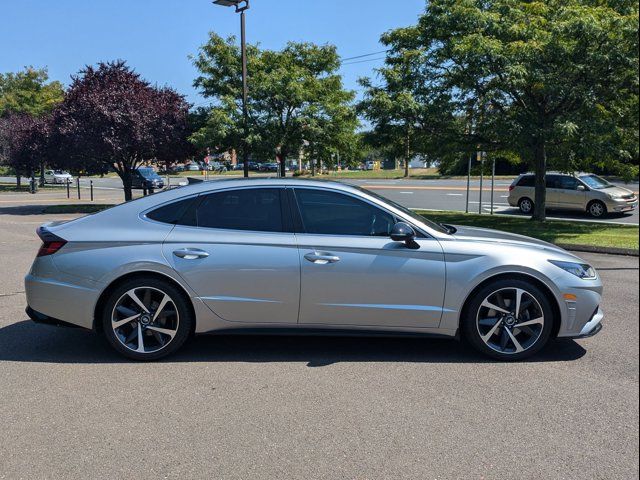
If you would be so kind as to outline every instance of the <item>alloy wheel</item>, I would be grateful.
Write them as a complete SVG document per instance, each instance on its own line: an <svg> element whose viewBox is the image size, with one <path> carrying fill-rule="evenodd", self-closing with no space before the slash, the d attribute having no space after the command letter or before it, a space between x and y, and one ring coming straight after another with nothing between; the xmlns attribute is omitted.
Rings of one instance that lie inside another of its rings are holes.
<svg viewBox="0 0 640 480"><path fill-rule="evenodd" d="M533 207L533 205L531 201L527 199L525 199L520 202L520 208L523 213L528 213L532 211Z"/></svg>
<svg viewBox="0 0 640 480"><path fill-rule="evenodd" d="M605 212L605 208L603 204L599 202L594 202L590 205L589 210L590 214L594 217L599 217L603 216Z"/></svg>
<svg viewBox="0 0 640 480"><path fill-rule="evenodd" d="M543 310L540 304L533 295L521 288L503 288L492 293L484 299L477 313L476 324L481 340L491 349L502 354L518 354L526 351L535 345L542 335L545 320Z"/></svg>
<svg viewBox="0 0 640 480"><path fill-rule="evenodd" d="M167 347L177 334L180 320L176 304L168 294L156 288L145 286L133 288L122 295L115 304L111 316L111 327L118 341L130 351L138 353L152 353L157 352Z"/></svg>

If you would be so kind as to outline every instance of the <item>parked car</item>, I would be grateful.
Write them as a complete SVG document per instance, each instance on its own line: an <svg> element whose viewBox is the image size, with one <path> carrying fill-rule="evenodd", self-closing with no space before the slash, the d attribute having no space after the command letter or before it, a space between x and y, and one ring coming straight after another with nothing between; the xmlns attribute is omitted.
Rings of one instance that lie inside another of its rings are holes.
<svg viewBox="0 0 640 480"><path fill-rule="evenodd" d="M500 360L520 360L536 353L555 337L583 339L601 330L601 278L587 262L556 246L523 236L483 229L440 225L369 191L338 183L284 179L255 179L249 184L242 180L203 182L166 191L68 222L47 223L37 230L43 243L25 280L28 315L36 322L78 326L103 332L109 343L121 354L137 360L155 360L178 350L192 333L271 333L389 335L422 335L464 339L480 351Z"/></svg>
<svg viewBox="0 0 640 480"><path fill-rule="evenodd" d="M140 167L133 172L132 187L136 189L159 189L164 188L164 183L163 178L156 173L152 167Z"/></svg>
<svg viewBox="0 0 640 480"><path fill-rule="evenodd" d="M560 209L586 212L595 218L600 218L609 213L619 213L632 211L638 207L638 197L630 190L616 186L594 174L586 174L572 175L556 173L546 175L546 206L550 209ZM518 207L522 213L529 214L533 212L535 199L535 175L530 173L521 175L511 184L508 201L512 207Z"/></svg>
<svg viewBox="0 0 640 480"><path fill-rule="evenodd" d="M374 170L376 166L376 162L374 161L368 161L364 163L364 170L371 171L369 170Z"/></svg>
<svg viewBox="0 0 640 480"><path fill-rule="evenodd" d="M216 162L211 162L209 165L209 170L218 173L224 173L228 171L227 167L224 163L215 161Z"/></svg>
<svg viewBox="0 0 640 480"><path fill-rule="evenodd" d="M201 167L196 163L191 163L186 165L185 164L184 171L190 172L191 171L201 171Z"/></svg>
<svg viewBox="0 0 640 480"><path fill-rule="evenodd" d="M65 184L73 181L73 176L67 172L62 170L46 170L44 173L44 179L45 183L50 184Z"/></svg>

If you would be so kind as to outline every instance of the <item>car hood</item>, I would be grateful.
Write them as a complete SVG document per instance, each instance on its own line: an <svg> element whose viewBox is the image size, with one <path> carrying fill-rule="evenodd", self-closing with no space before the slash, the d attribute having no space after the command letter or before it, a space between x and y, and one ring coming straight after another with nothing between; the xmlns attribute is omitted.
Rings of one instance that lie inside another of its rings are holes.
<svg viewBox="0 0 640 480"><path fill-rule="evenodd" d="M602 189L597 191L607 194L613 195L616 196L625 196L630 195L634 193L633 191L623 187L619 187L617 186L615 187Z"/></svg>
<svg viewBox="0 0 640 480"><path fill-rule="evenodd" d="M563 249L557 246L547 242L522 235L489 229L464 226L454 226L458 230L452 236L455 240L460 241L486 242L494 244L502 244L514 246L542 249L570 255Z"/></svg>

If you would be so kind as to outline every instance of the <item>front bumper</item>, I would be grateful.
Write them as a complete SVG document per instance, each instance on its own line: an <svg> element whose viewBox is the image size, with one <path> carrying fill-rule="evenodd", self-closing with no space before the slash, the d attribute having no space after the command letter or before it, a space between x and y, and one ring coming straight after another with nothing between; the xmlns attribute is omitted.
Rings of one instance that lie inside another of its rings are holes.
<svg viewBox="0 0 640 480"><path fill-rule="evenodd" d="M604 317L604 313L599 306L591 318L583 327L578 334L575 334L564 336L564 338L581 339L593 337L601 331L603 327L602 321Z"/></svg>
<svg viewBox="0 0 640 480"><path fill-rule="evenodd" d="M638 200L636 196L632 199L609 199L606 203L608 211L614 213L619 213L632 211L638 208Z"/></svg>

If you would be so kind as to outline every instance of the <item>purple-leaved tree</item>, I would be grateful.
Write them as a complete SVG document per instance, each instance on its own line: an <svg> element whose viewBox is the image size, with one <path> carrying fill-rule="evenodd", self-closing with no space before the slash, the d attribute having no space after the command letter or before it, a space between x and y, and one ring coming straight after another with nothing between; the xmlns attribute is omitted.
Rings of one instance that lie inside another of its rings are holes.
<svg viewBox="0 0 640 480"><path fill-rule="evenodd" d="M153 86L143 79L122 61L116 61L86 67L75 77L62 102L53 114L51 141L58 158L55 163L86 167L98 164L113 167L123 181L125 201L132 200L132 173L143 161L153 159L159 156L165 157L173 156L178 159L183 157L188 133L188 115L189 105L182 96L170 88Z"/></svg>

